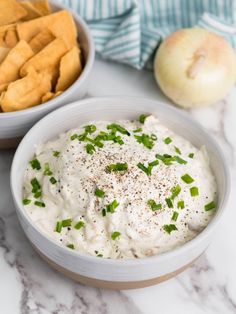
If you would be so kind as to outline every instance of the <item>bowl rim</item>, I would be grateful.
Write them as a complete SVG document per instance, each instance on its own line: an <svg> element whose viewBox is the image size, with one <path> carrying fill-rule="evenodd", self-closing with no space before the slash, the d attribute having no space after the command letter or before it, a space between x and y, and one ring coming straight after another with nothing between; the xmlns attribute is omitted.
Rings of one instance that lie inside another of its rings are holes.
<svg viewBox="0 0 236 314"><path fill-rule="evenodd" d="M70 12L73 17L74 21L81 26L87 39L88 43L88 54L87 59L85 65L81 74L72 85L55 98L38 105L28 108L17 111L9 112L0 112L0 120L6 118L15 118L27 114L36 113L40 113L47 109L51 109L53 110L56 105L57 107L57 102L60 101L66 100L67 96L69 96L73 91L81 86L87 77L93 66L95 57L95 48L93 39L92 35L88 26L81 16L78 15L74 10L63 4L62 4L55 0L49 0L49 4L54 6L56 8L55 12L62 10L66 10Z"/></svg>
<svg viewBox="0 0 236 314"><path fill-rule="evenodd" d="M38 121L26 134L23 138L16 151L13 158L10 175L10 186L13 199L15 204L17 215L21 214L26 222L43 238L46 240L59 251L76 259L81 259L88 262L93 262L97 264L103 264L123 267L128 266L147 265L165 261L175 257L181 255L186 251L193 249L198 243L200 243L206 239L212 231L219 223L226 211L230 190L230 172L223 153L220 147L216 141L205 129L202 125L182 110L162 101L157 100L145 97L115 95L113 96L101 96L88 98L76 101L51 112ZM120 102L129 100L130 101L155 102L160 108L168 107L168 110L173 111L177 118L180 117L187 120L196 127L199 128L206 138L214 148L222 162L222 167L225 174L225 190L220 208L217 209L217 213L210 222L195 238L172 250L160 254L137 259L112 259L100 258L81 252L72 250L59 244L38 228L33 222L27 214L22 203L16 198L17 190L14 183L14 175L17 170L16 164L17 164L21 157L20 151L31 135L33 133L43 124L52 117L60 112L62 113L65 118L66 112L75 109L80 110L80 106L87 105L97 101L101 102L119 100Z"/></svg>

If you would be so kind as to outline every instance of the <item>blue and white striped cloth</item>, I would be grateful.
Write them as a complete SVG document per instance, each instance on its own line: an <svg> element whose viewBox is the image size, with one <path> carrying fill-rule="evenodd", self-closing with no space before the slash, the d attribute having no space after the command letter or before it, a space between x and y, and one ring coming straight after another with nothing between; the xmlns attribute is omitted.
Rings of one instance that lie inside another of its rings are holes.
<svg viewBox="0 0 236 314"><path fill-rule="evenodd" d="M128 64L138 69L143 68L153 57L153 55L161 40L174 31L178 29L196 26L199 26L217 33L225 37L235 49L236 45L236 0L59 0L73 9L86 20L91 30L95 42L96 50L105 58Z"/></svg>

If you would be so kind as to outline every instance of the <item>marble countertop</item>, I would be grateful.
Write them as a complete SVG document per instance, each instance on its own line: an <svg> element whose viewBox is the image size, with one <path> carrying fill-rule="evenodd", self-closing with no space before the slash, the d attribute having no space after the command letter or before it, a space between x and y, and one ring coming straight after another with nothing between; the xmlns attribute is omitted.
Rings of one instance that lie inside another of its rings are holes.
<svg viewBox="0 0 236 314"><path fill-rule="evenodd" d="M0 151L0 314L71 314L75 313L82 314L167 314L171 313L180 314L186 313L201 314L229 314L236 313L236 229L235 225L236 219L236 170L235 165L236 143L236 87L226 99L213 106L196 110L189 110L189 114L205 126L210 133L215 137L223 149L231 171L232 190L227 211L211 245L203 256L195 262L193 266L177 277L159 285L143 289L126 291L110 291L83 286L70 280L51 269L34 251L28 242L19 225L10 193L9 180L9 172L14 151ZM152 73L144 71L138 71L125 66L100 60L96 60L93 74L87 96L118 95L137 95L167 101L157 88Z"/></svg>

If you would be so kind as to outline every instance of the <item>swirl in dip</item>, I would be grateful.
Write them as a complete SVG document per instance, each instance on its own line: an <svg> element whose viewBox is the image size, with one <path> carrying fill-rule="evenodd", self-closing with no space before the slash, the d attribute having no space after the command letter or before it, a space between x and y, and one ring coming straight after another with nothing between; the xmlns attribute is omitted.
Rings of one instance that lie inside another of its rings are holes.
<svg viewBox="0 0 236 314"><path fill-rule="evenodd" d="M37 147L35 156L29 163L25 173L23 192L25 209L35 224L52 239L64 246L81 252L100 257L117 259L122 258L140 258L162 253L173 249L191 240L202 231L213 217L216 206L216 182L208 163L208 158L204 149L198 149L185 139L174 133L163 125L153 116L140 115L139 121L117 121L113 123L104 121L97 121L62 134L58 138Z"/></svg>

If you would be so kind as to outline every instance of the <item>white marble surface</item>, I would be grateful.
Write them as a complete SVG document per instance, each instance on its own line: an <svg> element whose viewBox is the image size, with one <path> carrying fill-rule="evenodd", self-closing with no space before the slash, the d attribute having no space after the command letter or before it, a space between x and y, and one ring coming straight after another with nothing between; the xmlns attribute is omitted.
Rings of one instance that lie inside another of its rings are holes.
<svg viewBox="0 0 236 314"><path fill-rule="evenodd" d="M223 149L231 169L232 189L227 211L222 223L217 232L214 241L204 255L189 269L177 277L159 285L139 290L121 291L109 291L83 286L72 281L52 270L41 260L28 243L18 223L10 193L9 182L9 171L14 151L0 151L0 314L26 314L30 313L41 314L76 314L167 314L171 313L180 314L190 313L195 314L229 314L236 313L236 190L236 170L235 165L236 143L236 87L227 99L211 107L188 112L206 127L209 131L218 141ZM87 96L118 95L138 95L167 101L157 88L151 72L140 72L124 66L97 60Z"/></svg>

